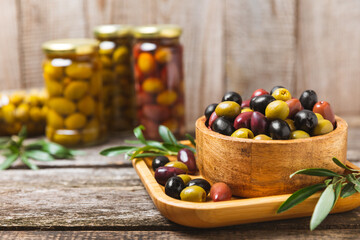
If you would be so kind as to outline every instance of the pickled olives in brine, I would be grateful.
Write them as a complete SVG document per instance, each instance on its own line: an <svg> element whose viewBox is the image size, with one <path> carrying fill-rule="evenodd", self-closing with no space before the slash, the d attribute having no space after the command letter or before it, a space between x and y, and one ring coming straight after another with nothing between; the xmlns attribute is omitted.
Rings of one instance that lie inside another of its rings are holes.
<svg viewBox="0 0 360 240"><path fill-rule="evenodd" d="M280 100L285 101L290 100L292 97L290 93L287 89L283 88L279 88L275 90L272 94L272 95L276 100Z"/></svg>
<svg viewBox="0 0 360 240"><path fill-rule="evenodd" d="M210 195L211 199L215 202L222 201L230 200L232 196L232 192L228 185L222 182L219 182L212 185L210 191Z"/></svg>
<svg viewBox="0 0 360 240"><path fill-rule="evenodd" d="M264 115L262 113L258 112L254 112L251 117L251 129L253 133L255 136L261 134L266 134L268 130L268 121Z"/></svg>
<svg viewBox="0 0 360 240"><path fill-rule="evenodd" d="M289 113L288 118L293 118L297 112L301 111L303 108L300 101L297 99L289 99L291 100L287 100L286 102L289 108Z"/></svg>
<svg viewBox="0 0 360 240"><path fill-rule="evenodd" d="M313 131L313 135L317 136L320 135L326 134L332 131L333 131L333 125L329 120L325 119L321 120L319 120L317 125L315 127Z"/></svg>
<svg viewBox="0 0 360 240"><path fill-rule="evenodd" d="M213 131L217 132L221 134L230 136L234 131L234 129L230 121L228 120L224 117L218 117L213 123L211 127Z"/></svg>
<svg viewBox="0 0 360 240"><path fill-rule="evenodd" d="M317 95L315 91L311 90L305 90L301 95L299 99L303 107L308 110L312 110L314 106L318 101Z"/></svg>
<svg viewBox="0 0 360 240"><path fill-rule="evenodd" d="M284 120L288 117L289 113L289 108L285 101L280 100L276 100L268 104L265 111L265 116L270 120L276 119L280 119Z"/></svg>
<svg viewBox="0 0 360 240"><path fill-rule="evenodd" d="M247 138L251 139L255 136L254 135L251 130L250 130L246 128L240 128L238 129L234 132L232 133L231 137L242 138Z"/></svg>
<svg viewBox="0 0 360 240"><path fill-rule="evenodd" d="M268 104L271 102L275 101L275 99L273 96L269 95L260 95L262 96L258 96L251 99L250 104L250 108L254 110L255 111L259 112L263 114L265 114L265 110Z"/></svg>
<svg viewBox="0 0 360 240"><path fill-rule="evenodd" d="M242 104L242 97L240 96L241 95L235 92L230 92L232 91L225 93L222 99L222 103L224 101L233 101L237 103L241 106Z"/></svg>
<svg viewBox="0 0 360 240"><path fill-rule="evenodd" d="M271 121L269 125L269 133L272 139L277 140L286 140L290 138L290 134L291 134L290 128L287 123L284 120L278 119Z"/></svg>
<svg viewBox="0 0 360 240"><path fill-rule="evenodd" d="M219 103L215 109L216 114L220 117L224 117L228 119L228 120L232 120L235 119L236 116L240 114L241 110L241 108L239 104L233 101L226 101Z"/></svg>
<svg viewBox="0 0 360 240"><path fill-rule="evenodd" d="M176 199L180 199L180 194L181 192L185 187L184 181L180 177L176 176L169 178L165 185L165 194L171 197Z"/></svg>
<svg viewBox="0 0 360 240"><path fill-rule="evenodd" d="M154 171L159 167L165 166L165 163L166 165L169 161L168 157L164 156L158 156L154 158L152 162L152 168Z"/></svg>
<svg viewBox="0 0 360 240"><path fill-rule="evenodd" d="M297 139L308 138L311 136L308 133L302 130L294 130L296 131L292 131L290 137L292 139Z"/></svg>
<svg viewBox="0 0 360 240"><path fill-rule="evenodd" d="M190 186L194 186L194 185L198 186L202 188L206 191L206 193L207 195L210 191L211 186L209 182L207 180L200 178L195 178L197 179L193 179L187 184L188 188Z"/></svg>
<svg viewBox="0 0 360 240"><path fill-rule="evenodd" d="M243 112L245 113L241 113L235 118L234 123L234 125L233 125L235 129L244 128L249 128L250 130L251 124L251 119L253 112Z"/></svg>
<svg viewBox="0 0 360 240"><path fill-rule="evenodd" d="M155 172L155 178L158 183L162 185L165 185L168 179L171 177L186 173L185 171L179 168L173 167L167 167L163 166L165 167L158 167Z"/></svg>
<svg viewBox="0 0 360 240"><path fill-rule="evenodd" d="M180 149L177 155L177 159L178 161L183 163L186 164L187 168L188 168L189 174L193 174L196 173L197 169L195 157L194 153L189 149L185 148L181 149Z"/></svg>
<svg viewBox="0 0 360 240"><path fill-rule="evenodd" d="M318 123L318 120L314 112L313 112L309 110L305 109L301 111L300 111L296 114L294 118L294 122L296 129L305 131L306 132L310 134L311 134L312 131Z"/></svg>

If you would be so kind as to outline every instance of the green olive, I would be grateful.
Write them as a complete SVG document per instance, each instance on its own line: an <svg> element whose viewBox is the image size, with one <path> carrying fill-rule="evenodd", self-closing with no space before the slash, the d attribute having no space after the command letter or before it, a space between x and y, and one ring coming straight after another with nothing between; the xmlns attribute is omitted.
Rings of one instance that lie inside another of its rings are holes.
<svg viewBox="0 0 360 240"><path fill-rule="evenodd" d="M280 119L284 120L288 117L289 113L289 108L286 102L285 102L281 100L276 100L270 103L269 103L265 110L265 116L269 119L271 120L276 119Z"/></svg>
<svg viewBox="0 0 360 240"><path fill-rule="evenodd" d="M231 119L233 119L238 115L241 113L241 108L239 104L233 101L225 101L220 103L219 103L215 109L215 112L218 117L224 116L225 118L233 120Z"/></svg>
<svg viewBox="0 0 360 240"><path fill-rule="evenodd" d="M187 183L190 182L191 178L189 175L184 174L181 174L177 176L180 177L183 181L185 185L189 184Z"/></svg>
<svg viewBox="0 0 360 240"><path fill-rule="evenodd" d="M317 117L318 121L321 120L323 120L324 119L322 115L319 113L315 113L316 117Z"/></svg>
<svg viewBox="0 0 360 240"><path fill-rule="evenodd" d="M183 170L187 173L188 172L188 168L187 165L181 162L177 161L172 161L174 162L170 162L165 165L165 166L169 167L173 167L178 168Z"/></svg>
<svg viewBox="0 0 360 240"><path fill-rule="evenodd" d="M317 125L315 127L313 131L313 135L317 136L320 135L326 134L332 131L333 131L333 127L332 123L328 120L324 119L320 120L319 120Z"/></svg>
<svg viewBox="0 0 360 240"><path fill-rule="evenodd" d="M275 90L272 94L272 95L276 100L280 100L285 101L290 100L292 97L290 93L287 89L283 88L279 88Z"/></svg>
<svg viewBox="0 0 360 240"><path fill-rule="evenodd" d="M206 200L206 191L201 187L194 185L193 186L187 187L181 191L180 196L181 200L185 201L196 202L205 202Z"/></svg>
<svg viewBox="0 0 360 240"><path fill-rule="evenodd" d="M232 133L231 137L242 138L250 138L250 139L254 138L254 135L252 131L246 128L241 128Z"/></svg>
<svg viewBox="0 0 360 240"><path fill-rule="evenodd" d="M295 131L296 129L295 124L294 126L294 121L291 119L286 119L285 121L287 122L289 126L291 131Z"/></svg>
<svg viewBox="0 0 360 240"><path fill-rule="evenodd" d="M292 139L297 139L308 138L311 136L308 133L302 130L294 130L296 131L292 131L290 135L291 140Z"/></svg>
<svg viewBox="0 0 360 240"><path fill-rule="evenodd" d="M252 139L257 140L272 140L272 138L264 134L260 134L256 136Z"/></svg>

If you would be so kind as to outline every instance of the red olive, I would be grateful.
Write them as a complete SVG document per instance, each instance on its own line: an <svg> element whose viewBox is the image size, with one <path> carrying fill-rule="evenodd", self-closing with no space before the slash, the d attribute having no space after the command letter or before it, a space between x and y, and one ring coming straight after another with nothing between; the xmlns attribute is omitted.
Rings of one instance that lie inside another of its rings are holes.
<svg viewBox="0 0 360 240"><path fill-rule="evenodd" d="M155 174L155 178L158 183L162 185L165 185L168 179L174 176L180 175L181 174L185 174L185 171L179 168L171 167L160 167L156 169Z"/></svg>
<svg viewBox="0 0 360 240"><path fill-rule="evenodd" d="M215 112L215 110L211 115L209 119L208 126L210 130L211 128L213 123L218 117Z"/></svg>
<svg viewBox="0 0 360 240"><path fill-rule="evenodd" d="M251 97L252 98L256 96L266 95L267 93L267 95L270 93L263 89L258 89L254 91Z"/></svg>
<svg viewBox="0 0 360 240"><path fill-rule="evenodd" d="M250 107L250 100L252 99L246 99L248 100L244 100L241 105L241 108Z"/></svg>
<svg viewBox="0 0 360 240"><path fill-rule="evenodd" d="M254 112L245 112L241 113L236 117L234 121L234 125L233 125L235 129L243 128L247 128L250 129L251 125L251 117L253 113Z"/></svg>
<svg viewBox="0 0 360 240"><path fill-rule="evenodd" d="M180 149L177 155L177 160L185 164L188 168L188 173L191 174L195 174L197 170L195 157L194 153L190 150L186 148L182 148L184 149Z"/></svg>
<svg viewBox="0 0 360 240"><path fill-rule="evenodd" d="M318 113L322 115L324 119L326 119L330 121L333 125L335 128L335 122L336 124L335 117L334 113L329 103L325 101L319 101L314 105L313 110L314 113Z"/></svg>
<svg viewBox="0 0 360 240"><path fill-rule="evenodd" d="M287 104L289 108L289 113L288 118L292 119L295 115L298 112L302 110L303 110L303 108L300 101L298 99L294 98L292 99L290 99L286 101Z"/></svg>
<svg viewBox="0 0 360 240"><path fill-rule="evenodd" d="M212 199L214 202L221 201L230 200L232 195L232 194L231 190L228 185L222 182L219 182L212 185L210 191L210 195Z"/></svg>
<svg viewBox="0 0 360 240"><path fill-rule="evenodd" d="M252 116L251 117L251 129L252 131L255 136L261 134L267 134L268 122L266 118L262 113L258 112L253 112Z"/></svg>

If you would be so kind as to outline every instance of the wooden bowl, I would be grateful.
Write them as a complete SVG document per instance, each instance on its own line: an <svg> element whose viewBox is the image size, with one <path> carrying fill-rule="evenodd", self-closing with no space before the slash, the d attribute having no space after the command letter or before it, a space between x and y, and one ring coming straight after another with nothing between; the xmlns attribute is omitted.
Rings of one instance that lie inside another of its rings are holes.
<svg viewBox="0 0 360 240"><path fill-rule="evenodd" d="M205 125L205 117L203 116L196 121L196 136L197 166L201 175L212 183L219 182L224 182L229 185L232 190L233 195L243 197L257 197L291 193L305 186L322 182L325 178L301 175L297 175L290 179L289 175L298 170L306 168L324 168L332 170L339 173L343 173L343 170L333 163L332 158L335 157L345 164L346 160L347 138L347 123L341 118L336 116L337 126L335 130L325 135L313 137L305 139L287 140L259 140L235 138L223 135L210 130Z"/></svg>

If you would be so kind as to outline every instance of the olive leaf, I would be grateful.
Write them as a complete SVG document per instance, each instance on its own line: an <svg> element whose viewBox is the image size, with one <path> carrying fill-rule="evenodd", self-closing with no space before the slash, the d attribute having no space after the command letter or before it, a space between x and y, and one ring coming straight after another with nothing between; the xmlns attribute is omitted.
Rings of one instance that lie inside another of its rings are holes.
<svg viewBox="0 0 360 240"><path fill-rule="evenodd" d="M29 161L27 156L23 155L21 157L21 161L31 169L33 170L37 170L39 169L37 165L34 164Z"/></svg>
<svg viewBox="0 0 360 240"><path fill-rule="evenodd" d="M343 188L341 191L340 197L343 198L349 197L354 194L357 193L356 189L354 187L355 185L351 183L347 183Z"/></svg>
<svg viewBox="0 0 360 240"><path fill-rule="evenodd" d="M9 168L13 163L14 162L16 161L19 155L18 153L15 153L7 157L5 161L0 165L0 170L3 170Z"/></svg>
<svg viewBox="0 0 360 240"><path fill-rule="evenodd" d="M291 179L294 175L299 174L314 176L331 177L340 177L342 176L330 170L321 168L308 168L310 169L305 169L299 170L290 175L290 177Z"/></svg>
<svg viewBox="0 0 360 240"><path fill-rule="evenodd" d="M196 147L196 143L194 137L193 136L189 134L185 134L185 136L192 144L192 145Z"/></svg>
<svg viewBox="0 0 360 240"><path fill-rule="evenodd" d="M32 159L40 161L53 161L54 159L50 154L44 151L40 150L30 150L25 152L25 156Z"/></svg>
<svg viewBox="0 0 360 240"><path fill-rule="evenodd" d="M100 152L101 155L110 157L112 156L116 156L123 153L127 153L130 149L131 150L135 149L135 147L129 146L117 146L119 147L114 147L105 149Z"/></svg>
<svg viewBox="0 0 360 240"><path fill-rule="evenodd" d="M335 157L332 158L332 159L335 164L344 169L352 171L357 171L355 170L350 168L345 165Z"/></svg>

